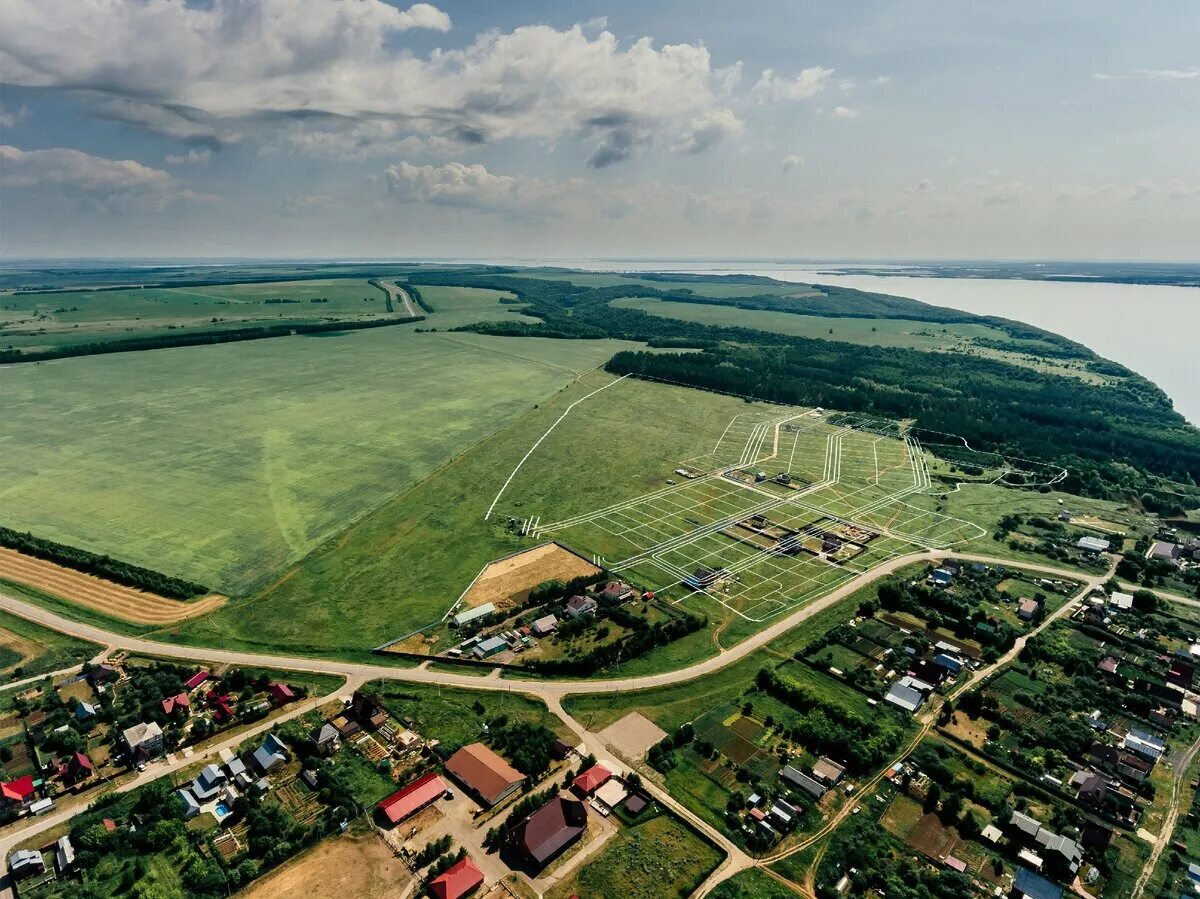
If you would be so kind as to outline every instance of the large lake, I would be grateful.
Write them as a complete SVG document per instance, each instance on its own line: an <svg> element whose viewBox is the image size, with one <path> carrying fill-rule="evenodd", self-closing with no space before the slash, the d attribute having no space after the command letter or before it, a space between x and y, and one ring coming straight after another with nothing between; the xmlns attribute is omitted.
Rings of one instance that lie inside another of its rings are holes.
<svg viewBox="0 0 1200 899"><path fill-rule="evenodd" d="M1148 377L1166 391L1179 411L1194 424L1200 424L1200 288L1119 284L1100 282L1065 282L1024 280L827 274L815 269L767 263L725 262L717 261L703 263L670 261L627 263L577 263L580 267L592 269L738 273L768 276L782 280L842 286L906 297L979 314L992 314L1030 323L1064 335Z"/></svg>

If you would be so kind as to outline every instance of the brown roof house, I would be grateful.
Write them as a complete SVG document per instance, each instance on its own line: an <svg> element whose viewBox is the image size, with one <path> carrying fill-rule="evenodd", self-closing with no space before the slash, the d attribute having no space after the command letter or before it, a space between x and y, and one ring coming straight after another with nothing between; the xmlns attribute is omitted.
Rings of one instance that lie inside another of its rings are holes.
<svg viewBox="0 0 1200 899"><path fill-rule="evenodd" d="M560 794L516 825L517 845L528 860L540 868L558 855L569 845L580 837L587 830L587 812L583 801Z"/></svg>
<svg viewBox="0 0 1200 899"><path fill-rule="evenodd" d="M526 778L492 750L482 743L474 743L460 749L449 758L445 765L447 771L489 807L497 804L518 790Z"/></svg>

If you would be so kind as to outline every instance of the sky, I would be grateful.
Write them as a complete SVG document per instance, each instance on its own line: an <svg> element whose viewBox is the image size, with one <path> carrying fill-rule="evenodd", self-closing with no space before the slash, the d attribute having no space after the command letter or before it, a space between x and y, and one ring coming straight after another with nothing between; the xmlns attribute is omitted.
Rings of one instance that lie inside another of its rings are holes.
<svg viewBox="0 0 1200 899"><path fill-rule="evenodd" d="M1200 9L1193 0L1130 4L1124 0L855 2L707 2L703 0L389 3L375 0L4 0L0 20L0 256L415 258L854 258L1196 260L1200 222Z"/></svg>

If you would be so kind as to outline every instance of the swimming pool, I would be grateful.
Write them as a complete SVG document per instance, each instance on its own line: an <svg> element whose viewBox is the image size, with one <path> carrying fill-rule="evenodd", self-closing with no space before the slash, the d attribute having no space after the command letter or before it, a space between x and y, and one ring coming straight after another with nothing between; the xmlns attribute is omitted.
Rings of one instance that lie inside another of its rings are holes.
<svg viewBox="0 0 1200 899"><path fill-rule="evenodd" d="M223 820L232 814L232 810L229 805L222 801L217 803L214 809L214 814L218 821L219 822Z"/></svg>

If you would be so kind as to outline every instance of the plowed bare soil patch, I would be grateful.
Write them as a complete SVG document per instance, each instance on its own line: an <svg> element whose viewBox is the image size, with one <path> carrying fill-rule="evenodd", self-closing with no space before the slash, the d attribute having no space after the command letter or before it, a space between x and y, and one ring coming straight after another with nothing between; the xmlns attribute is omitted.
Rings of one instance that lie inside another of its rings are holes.
<svg viewBox="0 0 1200 899"><path fill-rule="evenodd" d="M226 597L214 594L194 601L183 602L136 590L42 560L23 555L11 549L0 548L0 578L33 587L63 599L130 622L141 624L168 625L212 611L225 603Z"/></svg>
<svg viewBox="0 0 1200 899"><path fill-rule="evenodd" d="M251 886L243 899L290 899L297 896L369 897L373 899L399 899L404 896L411 876L406 866L394 856L383 840L372 834L364 837L340 837L325 841Z"/></svg>
<svg viewBox="0 0 1200 899"><path fill-rule="evenodd" d="M565 582L580 577L600 574L601 569L556 543L547 543L494 562L486 566L463 597L464 607L475 607L491 601L499 608L510 602L524 600L533 588L547 581L556 580Z"/></svg>

